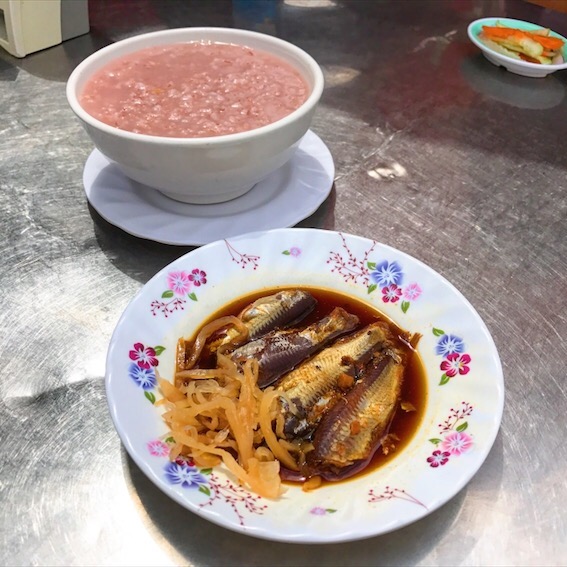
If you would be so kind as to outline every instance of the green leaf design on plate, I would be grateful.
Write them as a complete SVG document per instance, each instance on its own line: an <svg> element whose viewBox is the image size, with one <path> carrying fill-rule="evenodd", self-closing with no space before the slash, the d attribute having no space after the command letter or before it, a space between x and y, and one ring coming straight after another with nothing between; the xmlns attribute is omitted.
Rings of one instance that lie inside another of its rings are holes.
<svg viewBox="0 0 567 567"><path fill-rule="evenodd" d="M428 440L435 445L439 444L442 440L443 439L436 438L432 438Z"/></svg>
<svg viewBox="0 0 567 567"><path fill-rule="evenodd" d="M188 296L191 300L196 301L197 301L197 297L195 293L193 292L189 294L188 295Z"/></svg>
<svg viewBox="0 0 567 567"><path fill-rule="evenodd" d="M334 513L338 510L335 509L327 508L324 510L328 513Z"/></svg>
<svg viewBox="0 0 567 567"><path fill-rule="evenodd" d="M173 443L175 442L174 438L170 436L171 437L167 437L164 441L167 443Z"/></svg>
<svg viewBox="0 0 567 567"><path fill-rule="evenodd" d="M171 290L167 290L163 292L161 297L164 298L170 298L174 296L174 292Z"/></svg>
<svg viewBox="0 0 567 567"><path fill-rule="evenodd" d="M161 355L164 351L165 349L166 348L160 345L158 345L154 347L154 350L157 356Z"/></svg>
<svg viewBox="0 0 567 567"><path fill-rule="evenodd" d="M291 254L289 250L285 250L281 253L284 255L288 255L289 256Z"/></svg>
<svg viewBox="0 0 567 567"><path fill-rule="evenodd" d="M371 284L368 288L368 295L377 289L377 285L375 284Z"/></svg>
<svg viewBox="0 0 567 567"><path fill-rule="evenodd" d="M211 468L207 468L203 469L200 469L200 473L205 475L209 475L211 474L213 469Z"/></svg>
<svg viewBox="0 0 567 567"><path fill-rule="evenodd" d="M468 423L466 422L464 422L456 428L456 429L457 432L461 432L465 431L468 427Z"/></svg>
<svg viewBox="0 0 567 567"><path fill-rule="evenodd" d="M203 485L202 484L199 488L199 492L200 492L208 496L212 495L210 490L207 486Z"/></svg>
<svg viewBox="0 0 567 567"><path fill-rule="evenodd" d="M446 333L442 330L434 327L432 331L434 335L438 337L443 335Z"/></svg>
<svg viewBox="0 0 567 567"><path fill-rule="evenodd" d="M444 373L441 378L439 385L444 385L448 383L450 379L450 377L446 374Z"/></svg>
<svg viewBox="0 0 567 567"><path fill-rule="evenodd" d="M402 301L401 306L401 310L402 308L403 313L406 313L410 306L410 302L408 301Z"/></svg>
<svg viewBox="0 0 567 567"><path fill-rule="evenodd" d="M368 269L373 270L375 269L377 264L374 262L367 262L367 265Z"/></svg>
<svg viewBox="0 0 567 567"><path fill-rule="evenodd" d="M155 395L152 392L146 391L145 390L144 394L147 399L153 404L155 403L156 399Z"/></svg>

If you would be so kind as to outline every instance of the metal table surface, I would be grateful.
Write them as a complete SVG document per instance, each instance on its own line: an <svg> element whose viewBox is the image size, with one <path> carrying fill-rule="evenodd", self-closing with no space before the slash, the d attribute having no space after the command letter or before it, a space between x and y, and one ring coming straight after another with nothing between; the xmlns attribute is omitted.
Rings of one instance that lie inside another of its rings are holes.
<svg viewBox="0 0 567 567"><path fill-rule="evenodd" d="M567 186L565 142L567 135L566 70L544 79L524 79L492 66L466 38L466 25L477 17L499 15L529 19L567 35L567 16L529 4L502 0L365 2L289 0L266 5L233 1L91 0L91 33L19 60L0 52L0 202L1 244L0 345L3 370L1 393L1 565L558 565L567 563L567 446L565 442L567 331ZM155 272L190 249L135 238L104 221L88 204L82 186L82 171L92 145L65 101L65 82L74 66L98 47L134 34L171 27L204 25L256 28L283 37L310 52L324 68L327 85L312 128L329 146L337 168L332 195L299 226L335 229L376 239L417 257L451 281L479 311L495 339L505 371L506 403L501 430L486 462L465 489L435 513L397 532L363 541L322 546L288 545L249 538L208 523L168 499L144 476L123 449L109 417L104 390L105 355L111 333L128 301ZM271 18L257 17L260 8L272 10Z"/></svg>

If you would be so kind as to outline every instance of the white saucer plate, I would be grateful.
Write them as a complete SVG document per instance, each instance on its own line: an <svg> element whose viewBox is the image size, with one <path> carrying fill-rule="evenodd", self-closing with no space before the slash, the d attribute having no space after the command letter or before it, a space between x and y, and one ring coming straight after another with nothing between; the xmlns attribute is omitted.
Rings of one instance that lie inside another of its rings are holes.
<svg viewBox="0 0 567 567"><path fill-rule="evenodd" d="M316 211L331 192L335 172L333 160L327 147L317 135L308 130L291 160L275 172L255 185L250 191L241 197L224 203L207 205L192 205L171 200L156 190L129 179L118 168L96 149L91 153L85 165L83 177L84 187L88 200L97 212L110 223L135 236L167 244L180 245L201 245L254 230L266 230L293 226Z"/></svg>
<svg viewBox="0 0 567 567"><path fill-rule="evenodd" d="M500 360L490 333L473 307L447 280L415 258L372 240L336 232L310 229L288 228L243 235L216 242L193 250L160 271L142 288L123 313L112 336L107 358L106 389L111 415L124 446L138 466L166 495L205 519L238 532L261 538L290 542L327 543L360 539L390 532L425 517L456 495L473 477L486 458L497 435L503 411L504 387ZM223 466L205 470L186 462L169 462L168 455L171 441L161 415L164 409L154 404L161 398L156 377L173 378L177 338L191 336L216 311L237 298L277 286L288 288L296 286L332 289L359 299L378 309L403 329L422 335L417 348L425 370L428 391L422 421L407 446L384 465L364 475L304 493L299 485L292 486L277 500L262 499L238 484ZM471 493L483 490L482 484L477 484Z"/></svg>

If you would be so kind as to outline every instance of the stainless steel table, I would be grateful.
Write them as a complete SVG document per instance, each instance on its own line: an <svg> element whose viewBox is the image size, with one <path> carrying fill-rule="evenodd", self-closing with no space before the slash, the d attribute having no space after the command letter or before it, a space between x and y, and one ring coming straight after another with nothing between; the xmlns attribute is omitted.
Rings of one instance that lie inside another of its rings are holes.
<svg viewBox="0 0 567 567"><path fill-rule="evenodd" d="M567 16L519 1L392 1L289 0L267 4L233 1L91 0L91 33L21 60L0 52L0 246L0 344L3 367L1 394L1 563L7 565L558 565L567 563L566 413L567 213L567 70L544 79L524 79L490 65L467 39L465 26L476 17L500 15L529 19L567 35ZM189 250L134 238L104 221L88 204L82 186L82 169L93 146L66 104L65 82L72 68L95 49L129 35L171 27L204 25L236 26L262 30L292 41L312 54L324 68L327 85L312 128L329 146L336 164L336 183L329 199L300 226L336 229L373 238L412 254L448 278L476 307L494 336L503 363L506 385L506 406L501 431L486 462L470 484L450 502L420 522L390 534L365 541L325 546L286 545L251 539L210 524L172 502L146 479L122 448L107 411L103 381L106 349L112 330L131 297L160 268Z"/></svg>

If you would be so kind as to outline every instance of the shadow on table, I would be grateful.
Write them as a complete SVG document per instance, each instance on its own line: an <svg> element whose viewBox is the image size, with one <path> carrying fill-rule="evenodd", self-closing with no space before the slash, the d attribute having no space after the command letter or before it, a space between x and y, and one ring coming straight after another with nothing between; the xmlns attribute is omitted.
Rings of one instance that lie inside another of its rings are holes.
<svg viewBox="0 0 567 567"><path fill-rule="evenodd" d="M144 284L155 274L173 261L196 248L195 246L179 246L164 244L141 238L131 235L103 219L95 209L88 203L88 209L93 221L95 237L100 248L114 266L130 277ZM334 185L327 198L314 213L295 226L303 228L318 228L330 230L334 229L335 223L334 213L336 198L336 190ZM254 231L252 225L249 230Z"/></svg>
<svg viewBox="0 0 567 567"><path fill-rule="evenodd" d="M89 203L88 207L93 223L95 237L101 250L115 267L130 277L144 284L154 275L163 268L181 256L196 248L192 246L185 247L163 244L131 235L103 219Z"/></svg>
<svg viewBox="0 0 567 567"><path fill-rule="evenodd" d="M552 75L540 80L529 79L506 71L503 67L498 67L489 62L481 53L474 56L463 59L460 69L462 76L473 90L491 99L519 109L544 110L550 109L560 105L565 97L566 89L559 79Z"/></svg>
<svg viewBox="0 0 567 567"><path fill-rule="evenodd" d="M300 228L315 228L329 230L335 230L335 208L337 197L335 182L333 185L329 195L313 214L296 224L295 227Z"/></svg>
<svg viewBox="0 0 567 567"><path fill-rule="evenodd" d="M416 564L429 555L433 564L449 560L455 565L464 562L483 534L469 531L464 527L459 531L458 556L454 554L455 545L453 525L461 519L465 522L469 513L474 514L480 499L488 507L495 499L500 489L503 467L503 454L502 441L499 435L486 461L469 485L446 504L425 518L411 525L386 535L355 542L321 545L289 544L256 539L226 530L201 518L177 504L151 483L131 459L125 455L125 466L150 522L176 550L187 564L196 565L250 566L311 565L339 566ZM449 548L446 554L442 553L445 545Z"/></svg>

